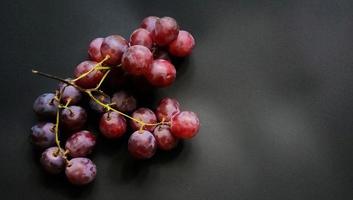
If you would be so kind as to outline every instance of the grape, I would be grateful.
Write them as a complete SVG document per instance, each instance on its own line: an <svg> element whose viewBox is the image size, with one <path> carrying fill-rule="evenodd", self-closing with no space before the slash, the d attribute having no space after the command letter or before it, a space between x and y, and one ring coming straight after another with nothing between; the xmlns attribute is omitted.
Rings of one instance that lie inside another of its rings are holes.
<svg viewBox="0 0 353 200"><path fill-rule="evenodd" d="M155 48L153 55L155 60L158 59L162 59L166 60L170 62L171 60L171 59L167 51L163 49L159 48Z"/></svg>
<svg viewBox="0 0 353 200"><path fill-rule="evenodd" d="M86 76L76 81L76 84L81 87L84 88L92 88L96 87L101 80L104 74L102 71L98 70L94 70L91 72ZM77 66L74 72L74 75L76 78L87 72L97 65L97 62L91 61L83 61Z"/></svg>
<svg viewBox="0 0 353 200"><path fill-rule="evenodd" d="M84 127L85 124L87 120L87 114L85 110L82 107L78 106L69 106L69 107L62 110L60 118L63 126L65 128L72 131L78 130Z"/></svg>
<svg viewBox="0 0 353 200"><path fill-rule="evenodd" d="M58 148L56 147L50 147L43 152L41 156L40 161L41 164L45 170L46 171L52 174L57 174L61 172L64 169L65 165L65 160L61 155Z"/></svg>
<svg viewBox="0 0 353 200"><path fill-rule="evenodd" d="M111 57L106 61L107 64L112 65L117 65L121 63L121 59L123 54L127 49L129 45L128 44L128 43L122 36L118 35L112 35L105 38L101 46L101 53L103 57L104 57L108 55Z"/></svg>
<svg viewBox="0 0 353 200"><path fill-rule="evenodd" d="M150 83L151 85L159 87L166 87L171 85L174 81L176 77L176 70L174 66L169 61L161 59L158 59L153 61L152 66L149 71L145 74L147 79Z"/></svg>
<svg viewBox="0 0 353 200"><path fill-rule="evenodd" d="M45 93L36 98L35 102L34 100L33 108L34 112L40 117L45 118L47 117L52 118L56 116L57 109L58 103L54 98L55 98L55 94L51 93Z"/></svg>
<svg viewBox="0 0 353 200"><path fill-rule="evenodd" d="M137 103L135 98L124 91L120 91L113 94L112 99L112 103L114 103L112 106L118 110L122 112L129 112L129 113L135 110L137 106Z"/></svg>
<svg viewBox="0 0 353 200"><path fill-rule="evenodd" d="M156 22L159 18L155 16L148 16L150 17L146 17L142 22L140 26L140 27L145 29L152 33L153 33L153 30L154 32Z"/></svg>
<svg viewBox="0 0 353 200"><path fill-rule="evenodd" d="M90 132L86 130L84 130L75 133L68 138L66 142L65 148L69 151L69 154L73 157L82 157L86 156L91 153L96 143L96 137Z"/></svg>
<svg viewBox="0 0 353 200"><path fill-rule="evenodd" d="M165 120L166 121L170 121L173 115L174 115L180 112L179 103L177 100L170 98L163 98L159 103L159 104L156 110L156 114L159 121Z"/></svg>
<svg viewBox="0 0 353 200"><path fill-rule="evenodd" d="M65 104L67 103L68 99L72 99L71 100L69 105L73 105L79 103L80 99L81 101L82 96L81 92L73 86L61 82L60 84L59 82L59 90L61 93L61 101Z"/></svg>
<svg viewBox="0 0 353 200"><path fill-rule="evenodd" d="M106 110L106 108L96 102L95 100L91 99L89 101L89 105L91 109L99 113L104 113ZM105 104L110 104L111 100L109 96L104 95L100 94L94 94L93 96L101 102Z"/></svg>
<svg viewBox="0 0 353 200"><path fill-rule="evenodd" d="M116 112L107 112L101 117L99 125L99 128L102 134L107 138L113 139L121 137L126 131L127 127L125 118L123 116Z"/></svg>
<svg viewBox="0 0 353 200"><path fill-rule="evenodd" d="M168 45L170 43L177 38L179 30L179 27L175 19L174 19L170 17L163 17L159 19L158 19L155 24L155 28L153 33L153 37L156 44L160 46Z"/></svg>
<svg viewBox="0 0 353 200"><path fill-rule="evenodd" d="M55 132L54 130L55 126L53 123L47 122L46 123L42 122L35 125L31 128L31 135L30 135L32 143L37 146L41 148L47 148L55 145Z"/></svg>
<svg viewBox="0 0 353 200"><path fill-rule="evenodd" d="M169 44L168 50L171 55L179 57L184 57L191 54L192 50L193 49L195 45L195 41L193 37L189 32L182 30L180 30L177 38Z"/></svg>
<svg viewBox="0 0 353 200"><path fill-rule="evenodd" d="M173 116L171 120L171 131L174 136L178 138L187 139L194 137L197 133L199 129L200 123L199 125L199 120L197 116L194 112L188 111L183 111Z"/></svg>
<svg viewBox="0 0 353 200"><path fill-rule="evenodd" d="M75 185L85 185L91 182L95 179L97 173L96 166L91 160L87 158L80 157L78 158L74 158L70 160L68 165L66 167L65 173L70 183L74 184Z"/></svg>
<svg viewBox="0 0 353 200"><path fill-rule="evenodd" d="M91 41L89 45L88 52L90 59L94 61L99 62L104 59L104 58L101 53L101 46L103 42L104 38L95 38L95 39Z"/></svg>
<svg viewBox="0 0 353 200"><path fill-rule="evenodd" d="M123 69L127 71L130 74L137 76L142 75L146 72L150 70L153 59L153 56L151 52L147 47L140 45L136 45L129 47L127 51L124 54L122 58L122 65Z"/></svg>
<svg viewBox="0 0 353 200"><path fill-rule="evenodd" d="M148 31L146 29L138 28L140 29L137 29L131 34L130 39L130 45L141 45L146 47L150 49L152 48L153 44L152 34Z"/></svg>
<svg viewBox="0 0 353 200"><path fill-rule="evenodd" d="M178 143L178 139L174 137L170 130L170 127L167 125L158 125L154 130L153 134L157 142L158 147L163 150L170 150L174 148Z"/></svg>
<svg viewBox="0 0 353 200"><path fill-rule="evenodd" d="M128 150L132 156L138 159L148 159L152 157L155 153L156 152L157 144L155 139L153 135L148 131L142 130L144 131L135 131L130 137L128 141Z"/></svg>
<svg viewBox="0 0 353 200"><path fill-rule="evenodd" d="M132 117L145 123L150 123L148 124L157 123L157 119L156 116L153 111L147 108L140 108L133 112ZM139 130L141 126L141 124L133 120L131 120L130 124L133 130ZM153 132L155 126L146 125L142 128L145 130L149 130L147 131Z"/></svg>

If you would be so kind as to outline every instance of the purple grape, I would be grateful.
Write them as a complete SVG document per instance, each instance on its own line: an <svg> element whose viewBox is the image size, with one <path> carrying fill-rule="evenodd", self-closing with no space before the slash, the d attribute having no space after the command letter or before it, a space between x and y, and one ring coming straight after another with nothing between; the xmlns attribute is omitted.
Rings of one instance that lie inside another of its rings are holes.
<svg viewBox="0 0 353 200"><path fill-rule="evenodd" d="M177 100L171 98L165 97L167 98L164 98L160 101L158 106L156 110L156 114L159 121L162 121L163 119L166 121L170 121L173 115L174 115L180 112L179 103Z"/></svg>
<svg viewBox="0 0 353 200"><path fill-rule="evenodd" d="M104 113L106 110L106 108L105 108L92 99L89 100L89 105L91 109L99 113ZM105 104L110 104L111 102L111 100L109 96L107 96L100 94L94 94L94 97L98 99L101 102Z"/></svg>
<svg viewBox="0 0 353 200"><path fill-rule="evenodd" d="M78 158L71 159L66 167L65 173L70 183L71 183L75 185L85 185L91 182L95 179L96 175L96 166L91 160L87 158L80 157Z"/></svg>
<svg viewBox="0 0 353 200"><path fill-rule="evenodd" d="M60 117L63 127L67 129L72 131L81 129L82 128L83 128L87 120L87 114L85 110L82 107L78 106L70 106L67 108L63 109L61 113L61 117Z"/></svg>
<svg viewBox="0 0 353 200"><path fill-rule="evenodd" d="M128 94L128 93L124 91L120 91L113 94L112 99L111 99L113 104L114 103L113 107L122 112L132 112L136 109L137 105L136 99L132 96Z"/></svg>
<svg viewBox="0 0 353 200"><path fill-rule="evenodd" d="M128 143L128 150L132 156L138 159L148 159L152 157L155 153L157 148L157 144L155 139L151 132L143 130L141 131L135 131L130 137Z"/></svg>
<svg viewBox="0 0 353 200"><path fill-rule="evenodd" d="M163 150L170 150L177 146L179 140L173 136L173 135L170 130L170 127L167 125L158 125L154 130L153 134L157 142L158 147Z"/></svg>
<svg viewBox="0 0 353 200"><path fill-rule="evenodd" d="M53 98L55 98L55 94L51 93L45 93L36 98L35 102L34 100L33 108L34 112L40 117L46 118L47 117L52 118L56 116L57 108L58 104L56 100Z"/></svg>
<svg viewBox="0 0 353 200"><path fill-rule="evenodd" d="M73 157L82 157L86 156L91 153L96 143L96 137L90 132L86 130L84 130L75 133L68 138L66 142L65 148L69 151L69 154Z"/></svg>
<svg viewBox="0 0 353 200"><path fill-rule="evenodd" d="M65 165L65 160L61 155L59 152L59 149L56 147L50 147L43 152L40 159L40 162L45 170L46 171L52 174L57 174L61 172L64 169Z"/></svg>
<svg viewBox="0 0 353 200"><path fill-rule="evenodd" d="M31 139L32 143L41 148L46 148L51 147L55 145L55 134L54 127L55 129L55 124L48 122L44 123L44 122L34 125L31 129Z"/></svg>
<svg viewBox="0 0 353 200"><path fill-rule="evenodd" d="M68 99L72 99L71 100L69 105L73 105L77 104L81 100L82 96L81 92L73 86L69 85L68 85L65 83L59 83L59 90L61 93L61 101L65 104L67 103Z"/></svg>

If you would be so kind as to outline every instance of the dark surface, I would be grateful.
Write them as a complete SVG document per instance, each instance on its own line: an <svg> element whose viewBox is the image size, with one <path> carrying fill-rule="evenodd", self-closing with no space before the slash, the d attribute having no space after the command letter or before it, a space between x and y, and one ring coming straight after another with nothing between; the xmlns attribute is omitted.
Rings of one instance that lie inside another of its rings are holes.
<svg viewBox="0 0 353 200"><path fill-rule="evenodd" d="M251 0L222 2L218 1L144 1L128 0L123 2L113 1L16 1L2 1L0 9L1 33L0 41L1 47L1 104L0 199L97 199L101 200L110 199L272 199L353 199L353 194L353 36L353 4L352 0L292 1L260 1ZM191 31L196 38L197 46L191 57L180 64L176 82L172 87L155 91L155 101L164 96L172 96L180 101L183 109L198 112L203 127L197 137L184 143L171 153L160 153L150 161L136 163L129 157L126 146L126 139L114 142L101 141L92 159L97 163L98 177L94 184L83 188L76 188L69 185L64 177L54 178L44 174L38 163L38 158L28 141L29 129L37 121L31 109L35 97L56 87L57 82L31 75L30 69L34 68L65 77L70 76L74 66L84 59L89 41L95 37L116 33L127 37L138 25L142 19L148 15L169 16L176 18L182 28Z"/></svg>

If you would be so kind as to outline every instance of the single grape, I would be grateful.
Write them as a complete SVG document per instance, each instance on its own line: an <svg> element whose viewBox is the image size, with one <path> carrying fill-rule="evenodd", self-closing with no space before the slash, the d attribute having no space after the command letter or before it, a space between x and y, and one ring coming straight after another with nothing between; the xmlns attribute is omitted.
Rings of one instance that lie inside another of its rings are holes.
<svg viewBox="0 0 353 200"><path fill-rule="evenodd" d="M79 106L69 106L68 108L64 108L61 113L60 119L62 124L64 128L73 131L78 130L83 128L87 120L87 115L86 110Z"/></svg>
<svg viewBox="0 0 353 200"><path fill-rule="evenodd" d="M153 55L155 60L158 59L163 59L168 61L171 62L171 59L169 54L168 51L164 50L166 49L159 48L155 48L153 52Z"/></svg>
<svg viewBox="0 0 353 200"><path fill-rule="evenodd" d="M156 110L156 115L159 121L163 121L162 120L166 121L170 121L172 117L173 116L178 113L180 112L179 103L177 100L170 98L163 98L159 103L159 104Z"/></svg>
<svg viewBox="0 0 353 200"><path fill-rule="evenodd" d="M155 24L155 28L153 33L153 37L156 44L160 46L164 46L167 45L177 38L179 30L179 27L175 19L174 19L170 17L163 17L159 19L158 19Z"/></svg>
<svg viewBox="0 0 353 200"><path fill-rule="evenodd" d="M71 157L83 157L89 155L92 151L96 143L96 139L95 135L90 132L86 130L82 130L82 131L77 132L72 135L67 139L65 147L67 151L68 150Z"/></svg>
<svg viewBox="0 0 353 200"><path fill-rule="evenodd" d="M199 120L197 116L194 112L188 111L183 111L173 116L171 120L171 131L174 136L178 138L184 139L188 139L193 137L197 134L200 125Z"/></svg>
<svg viewBox="0 0 353 200"><path fill-rule="evenodd" d="M175 137L173 135L170 130L170 127L167 125L158 125L154 130L153 134L157 142L158 147L163 150L170 150L174 148L175 148L178 143L179 140Z"/></svg>
<svg viewBox="0 0 353 200"><path fill-rule="evenodd" d="M69 105L73 105L79 103L80 99L81 101L82 96L81 92L73 86L61 82L60 84L59 82L59 86L58 88L61 93L61 101L65 104L67 103L68 99L71 99Z"/></svg>
<svg viewBox="0 0 353 200"><path fill-rule="evenodd" d="M180 57L184 57L190 55L195 45L195 41L193 37L189 32L182 30L180 30L177 38L169 44L168 49L169 53L173 55L174 56Z"/></svg>
<svg viewBox="0 0 353 200"><path fill-rule="evenodd" d="M138 159L148 159L152 157L155 154L157 147L156 139L154 137L151 132L143 130L141 131L135 131L130 137L128 141L128 150L132 156Z"/></svg>
<svg viewBox="0 0 353 200"><path fill-rule="evenodd" d="M157 123L157 120L156 116L153 111L147 108L139 108L133 112L132 117L136 119L145 123L152 124ZM139 130L141 126L141 124L131 119L130 124L133 130ZM153 131L155 127L156 126L146 125L142 128L145 130L149 130L147 131L153 132Z"/></svg>
<svg viewBox="0 0 353 200"><path fill-rule="evenodd" d="M65 160L62 156L57 147L50 147L43 152L41 156L40 161L41 164L45 170L46 171L52 174L57 174L61 172L64 169L65 165Z"/></svg>
<svg viewBox="0 0 353 200"><path fill-rule="evenodd" d="M136 45L141 45L146 47L150 49L152 48L153 44L152 34L148 31L146 29L140 28L138 29L137 29L131 34L130 39L130 44L131 46Z"/></svg>
<svg viewBox="0 0 353 200"><path fill-rule="evenodd" d="M88 54L91 60L98 62L102 61L104 58L101 53L101 46L103 42L104 38L96 38L90 42L88 50Z"/></svg>
<svg viewBox="0 0 353 200"><path fill-rule="evenodd" d="M46 148L51 147L55 145L55 134L54 127L55 129L55 124L48 122L42 122L35 125L31 128L31 135L30 135L32 143L37 146L41 148Z"/></svg>
<svg viewBox="0 0 353 200"><path fill-rule="evenodd" d="M45 118L47 117L52 118L56 116L57 109L58 103L55 99L55 94L51 93L45 93L36 98L35 102L34 100L33 108L34 112L40 117Z"/></svg>
<svg viewBox="0 0 353 200"><path fill-rule="evenodd" d="M106 61L107 64L112 65L117 65L121 63L121 59L123 54L127 49L129 45L128 44L128 43L122 36L118 35L112 35L105 38L104 38L103 42L101 46L101 53L103 57L104 57L108 55L111 57Z"/></svg>
<svg viewBox="0 0 353 200"><path fill-rule="evenodd" d="M95 179L97 171L96 166L91 160L87 158L79 157L80 158L75 158L71 159L66 167L65 173L67 178L69 182L75 185L85 185L91 182Z"/></svg>
<svg viewBox="0 0 353 200"><path fill-rule="evenodd" d="M95 69L84 77L76 81L76 84L81 87L84 88L92 88L96 87L101 80L104 74L102 71L98 70ZM74 72L74 75L76 78L89 71L98 64L96 63L98 62L90 61L83 61L77 66Z"/></svg>
<svg viewBox="0 0 353 200"><path fill-rule="evenodd" d="M107 112L101 117L99 125L99 128L102 134L107 138L113 139L121 137L126 131L127 127L126 121L124 117L118 113L116 112Z"/></svg>
<svg viewBox="0 0 353 200"><path fill-rule="evenodd" d="M152 33L153 33L153 30L154 32L156 22L159 18L155 16L151 16L147 17L144 19L143 20L140 26L140 27L145 29Z"/></svg>
<svg viewBox="0 0 353 200"><path fill-rule="evenodd" d="M91 109L99 113L104 113L106 110L106 108L99 104L91 98L89 101L89 105ZM111 102L111 101L110 97L105 95L99 94L94 94L93 96L101 102L105 104L110 104Z"/></svg>
<svg viewBox="0 0 353 200"><path fill-rule="evenodd" d="M111 100L112 100L113 105L112 106L118 110L122 112L128 112L128 113L132 112L136 109L137 105L137 102L135 98L131 95L124 91L120 91L115 93L114 93Z"/></svg>
<svg viewBox="0 0 353 200"><path fill-rule="evenodd" d="M152 66L149 71L146 72L145 75L150 84L157 87L166 87L171 85L174 81L176 77L176 70L173 64L166 60L160 59L158 59L153 61Z"/></svg>
<svg viewBox="0 0 353 200"><path fill-rule="evenodd" d="M137 76L142 75L146 72L150 70L152 64L153 58L153 56L151 52L147 47L140 45L135 45L130 47L129 47L127 51L123 54L122 61L122 65L123 69L127 71L130 74Z"/></svg>

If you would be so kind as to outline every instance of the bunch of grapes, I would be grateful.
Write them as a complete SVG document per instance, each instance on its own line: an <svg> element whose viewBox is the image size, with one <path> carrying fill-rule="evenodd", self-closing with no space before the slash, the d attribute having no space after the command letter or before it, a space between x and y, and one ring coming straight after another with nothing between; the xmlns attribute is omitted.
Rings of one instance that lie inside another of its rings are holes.
<svg viewBox="0 0 353 200"><path fill-rule="evenodd" d="M119 35L113 35L103 38L96 38L89 45L88 51L89 59L80 63L74 70L74 78L63 79L55 76L32 70L33 73L61 81L54 93L46 93L41 95L34 101L33 108L41 122L32 127L31 136L32 143L44 152L41 155L40 162L44 169L51 174L58 174L64 171L69 182L76 185L85 185L95 180L97 169L91 159L87 158L92 152L96 144L96 135L86 129L88 113L83 105L83 95L89 96L88 108L97 113L99 117L99 130L101 135L108 139L119 139L130 129L134 131L130 136L128 142L128 151L135 159L149 159L155 154L157 149L167 151L176 147L180 139L190 139L198 133L200 123L196 113L189 111L181 111L178 101L171 98L163 98L154 111L143 107L138 108L137 99L123 88L130 83L129 80L139 78L144 80L154 87L165 87L170 85L174 82L176 75L176 70L172 62L172 57L183 57L190 55L195 43L193 36L186 31L180 30L176 20L170 17L159 17L151 16L144 19L139 28L132 32L129 42ZM67 137L64 148L60 143L59 133L64 133ZM108 88L113 89L109 96Z"/></svg>

